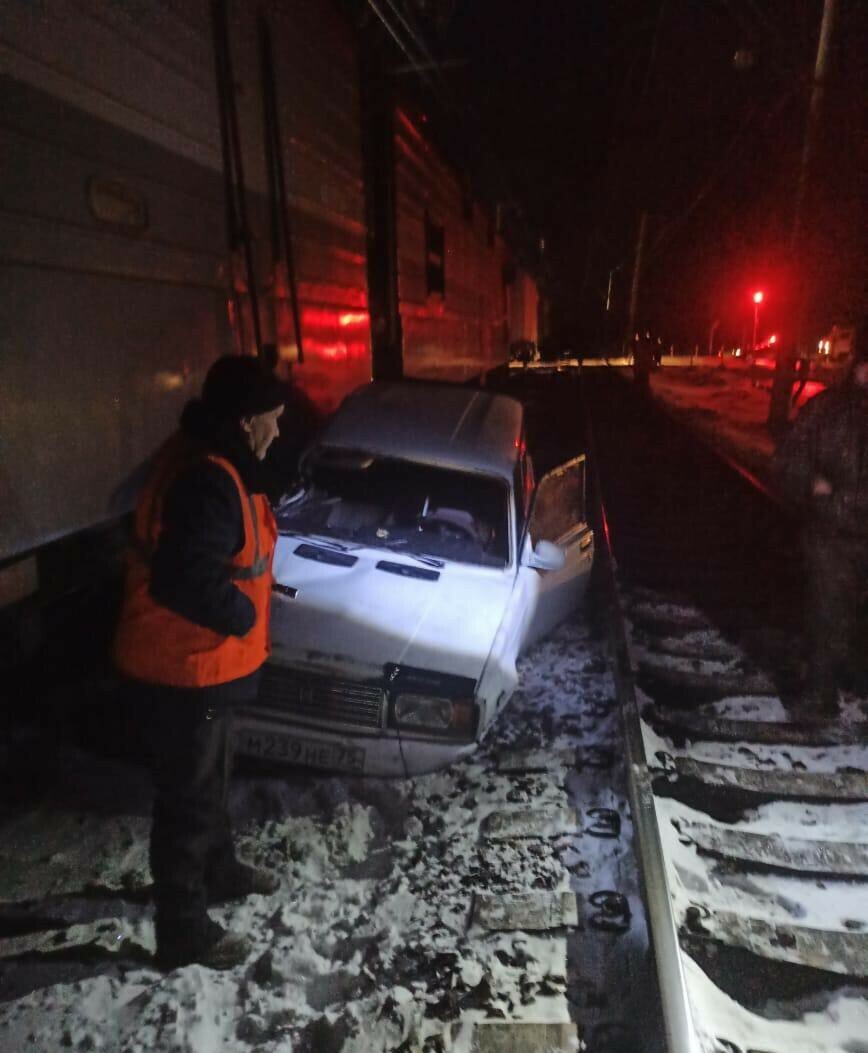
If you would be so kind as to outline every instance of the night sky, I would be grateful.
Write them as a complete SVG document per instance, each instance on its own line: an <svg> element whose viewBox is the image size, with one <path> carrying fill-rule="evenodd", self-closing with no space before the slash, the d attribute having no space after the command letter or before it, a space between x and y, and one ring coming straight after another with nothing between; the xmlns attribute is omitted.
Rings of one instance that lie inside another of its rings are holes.
<svg viewBox="0 0 868 1053"><path fill-rule="evenodd" d="M709 324L717 318L726 341L739 342L751 316L750 293L760 286L767 294L764 322L785 332L792 309L793 268L788 250L803 129L823 5L821 0L546 0L534 4L488 0L465 0L450 5L422 4L438 16L427 23L437 54L448 61L442 79L452 107L446 117L488 196L513 202L525 232L547 239L542 276L552 301L552 334L560 343L594 343L623 333L633 249L641 210L649 212L647 259L638 319L669 342L706 344ZM806 217L808 234L796 259L810 293L809 325L822 331L835 321L847 321L865 309L866 241L868 6L840 0L823 129ZM608 318L603 310L609 272L613 267L613 309Z"/></svg>

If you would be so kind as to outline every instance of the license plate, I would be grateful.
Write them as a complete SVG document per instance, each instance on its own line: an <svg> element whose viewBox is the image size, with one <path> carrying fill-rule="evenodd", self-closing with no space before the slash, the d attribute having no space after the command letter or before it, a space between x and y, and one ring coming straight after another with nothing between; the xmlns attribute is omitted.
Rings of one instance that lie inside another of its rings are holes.
<svg viewBox="0 0 868 1053"><path fill-rule="evenodd" d="M349 747L342 744L292 735L280 732L260 731L254 728L241 728L236 737L235 750L242 754L276 762L360 773L364 770L365 749L356 747Z"/></svg>

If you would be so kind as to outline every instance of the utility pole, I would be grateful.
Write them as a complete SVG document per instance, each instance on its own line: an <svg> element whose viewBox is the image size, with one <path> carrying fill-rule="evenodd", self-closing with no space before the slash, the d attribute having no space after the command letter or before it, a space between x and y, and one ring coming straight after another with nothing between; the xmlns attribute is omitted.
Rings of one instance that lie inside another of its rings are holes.
<svg viewBox="0 0 868 1053"><path fill-rule="evenodd" d="M648 213L644 209L641 213L634 256L633 268L627 325L625 334L624 345L625 354L635 331L640 281L645 242L647 233Z"/></svg>
<svg viewBox="0 0 868 1053"><path fill-rule="evenodd" d="M804 259L800 261L805 221L804 214L825 95L831 45L836 15L837 0L824 0L824 4L811 93L807 114L791 234L789 252L793 279L794 325L793 338L783 347L777 361L767 424L772 433L781 433L788 425L790 396L794 375L795 358L805 340L805 299L810 287L805 274L809 254L803 253Z"/></svg>
<svg viewBox="0 0 868 1053"><path fill-rule="evenodd" d="M613 283L614 273L620 268L614 267L609 270L605 309L607 314L611 313L612 305Z"/></svg>
<svg viewBox="0 0 868 1053"><path fill-rule="evenodd" d="M367 226L367 274L372 353L372 377L376 380L399 380L403 374L403 333L398 290L397 216L397 191L395 175L395 101L394 84L382 72L387 60L374 35L363 36L361 41L360 92L362 119L362 148Z"/></svg>
<svg viewBox="0 0 868 1053"><path fill-rule="evenodd" d="M708 343L708 353L709 357L712 357L714 353L714 336L720 325L720 320L715 318L710 325Z"/></svg>

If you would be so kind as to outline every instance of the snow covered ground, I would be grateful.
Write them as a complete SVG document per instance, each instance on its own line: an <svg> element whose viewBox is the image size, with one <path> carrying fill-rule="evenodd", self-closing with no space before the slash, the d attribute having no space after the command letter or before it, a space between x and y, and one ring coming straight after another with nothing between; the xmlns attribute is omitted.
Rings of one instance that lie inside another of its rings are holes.
<svg viewBox="0 0 868 1053"><path fill-rule="evenodd" d="M0 1047L5 1053L104 1050L120 1053L357 1053L542 1048L640 1048L638 1034L656 1032L646 966L646 941L620 763L620 727L602 643L593 640L585 623L570 623L541 645L521 665L521 688L480 753L447 771L404 781L334 777L298 770L280 774L247 771L233 781L231 805L240 856L277 870L282 891L213 910L216 920L250 935L256 950L244 967L222 974L193 965L164 975L150 965L153 940L147 859L149 790L146 772L61 746L54 760L56 791L37 808L8 817L0 834Z"/></svg>
<svg viewBox="0 0 868 1053"><path fill-rule="evenodd" d="M660 369L653 371L650 380L652 394L676 416L703 438L762 478L766 477L769 461L774 451L774 441L766 426L774 366L773 360L763 360L755 370L741 360L679 356L663 356ZM839 381L845 373L839 368L822 370L816 378L809 380L791 408L791 416L795 416L808 400L829 384ZM537 362L525 367L518 363L510 363L511 375L557 372L579 367L578 359L556 362ZM583 359L582 368L588 370L612 368L630 381L633 377L632 366L627 358L614 357L609 359Z"/></svg>
<svg viewBox="0 0 868 1053"><path fill-rule="evenodd" d="M727 359L725 366L717 363L697 365L692 368L666 368L664 359L664 367L651 375L651 387L654 397L661 401L681 420L705 439L762 478L767 478L769 461L774 451L774 441L766 425L768 413L772 374L768 369L753 374L749 368ZM792 409L793 414L825 386L821 380L809 380Z"/></svg>

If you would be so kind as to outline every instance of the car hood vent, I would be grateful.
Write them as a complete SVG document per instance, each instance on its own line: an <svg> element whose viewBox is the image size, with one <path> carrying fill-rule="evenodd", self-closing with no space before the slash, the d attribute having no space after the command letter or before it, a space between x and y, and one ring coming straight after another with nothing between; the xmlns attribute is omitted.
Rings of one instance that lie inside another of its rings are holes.
<svg viewBox="0 0 868 1053"><path fill-rule="evenodd" d="M344 567L350 567L358 563L358 557L332 549L304 543L297 546L293 551L294 555L317 562Z"/></svg>
<svg viewBox="0 0 868 1053"><path fill-rule="evenodd" d="M385 560L377 561L376 569L406 577L411 578L429 581L435 581L439 579L440 575L439 571L424 568Z"/></svg>

